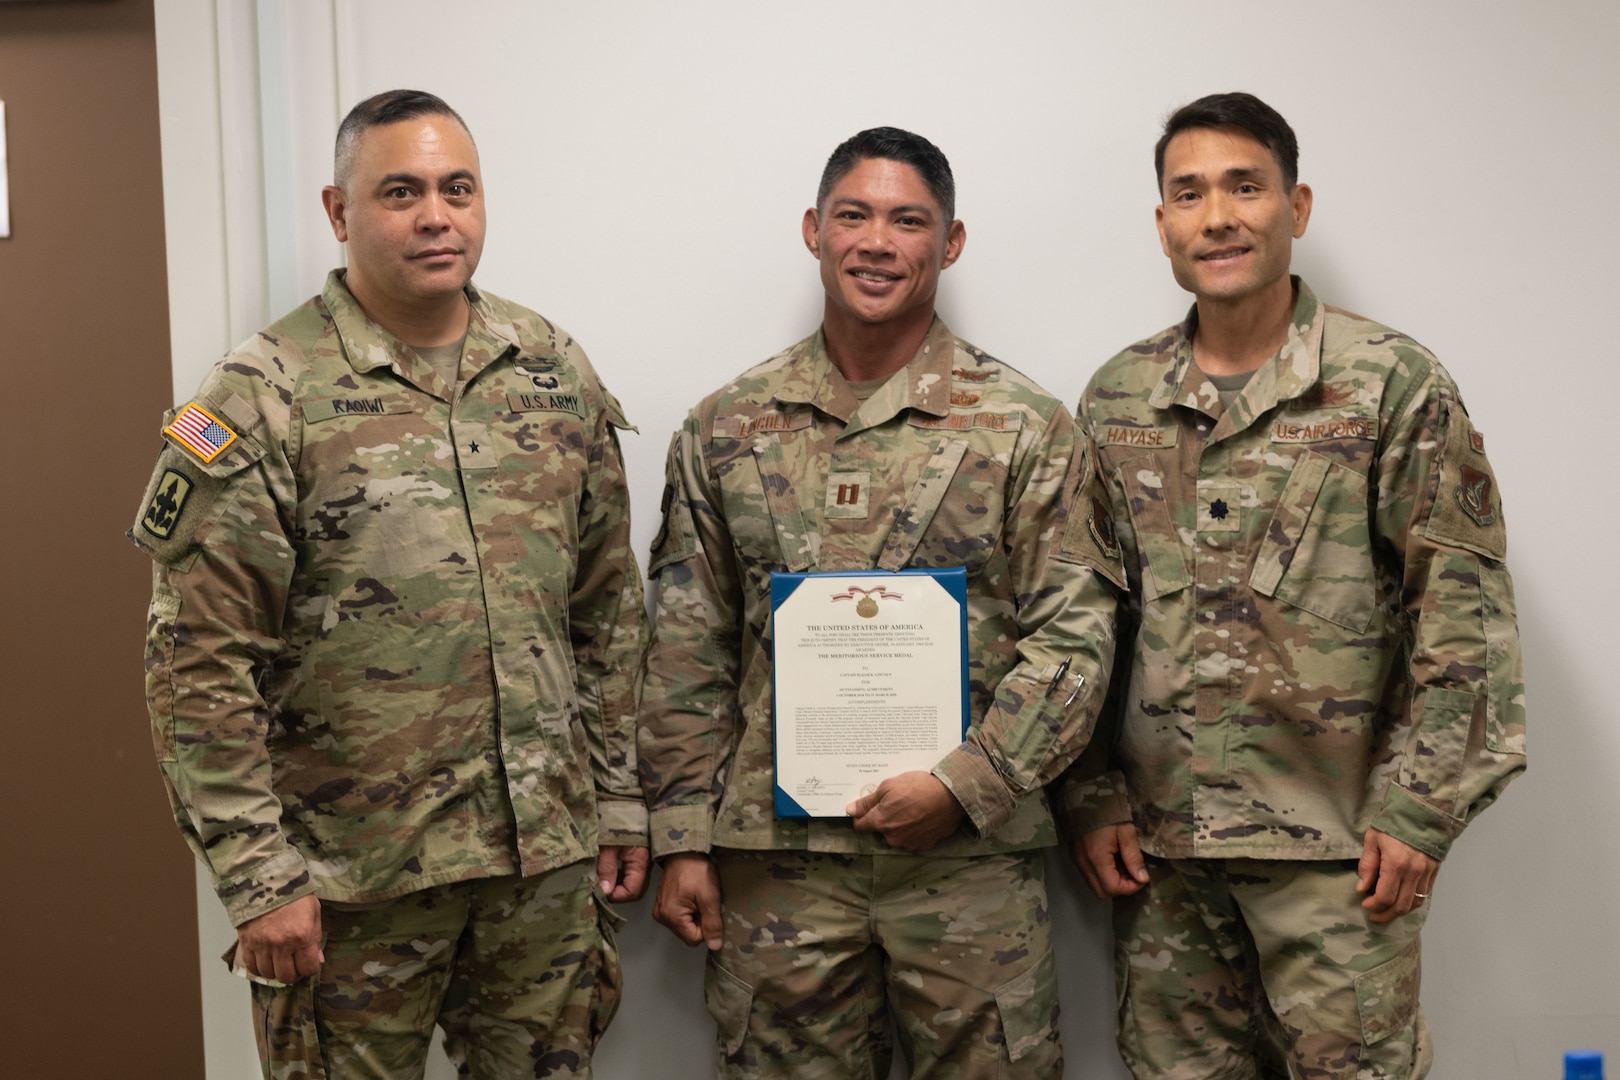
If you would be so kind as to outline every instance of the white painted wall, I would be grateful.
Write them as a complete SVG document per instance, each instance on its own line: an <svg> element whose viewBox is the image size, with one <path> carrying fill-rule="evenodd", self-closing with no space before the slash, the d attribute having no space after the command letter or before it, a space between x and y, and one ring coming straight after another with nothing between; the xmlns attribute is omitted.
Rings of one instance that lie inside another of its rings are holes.
<svg viewBox="0 0 1620 1080"><path fill-rule="evenodd" d="M1611 692L1620 590L1613 545L1620 528L1605 407L1620 400L1607 271L1620 245L1611 185L1620 173L1620 6L1606 0L1443 0L1323 5L1245 0L1208 4L969 3L964 0L448 3L400 0L157 0L176 400L184 399L217 354L317 287L338 258L317 198L338 117L362 95L404 84L438 92L465 114L482 148L491 229L479 283L555 318L581 339L643 433L626 441L640 553L656 531L663 450L688 406L727 378L813 329L821 307L817 273L797 234L826 154L854 130L885 122L924 132L953 159L970 243L942 289L941 310L954 328L1073 402L1093 368L1118 348L1179 318L1186 306L1153 237L1151 145L1168 110L1207 91L1247 88L1276 105L1298 130L1317 209L1295 264L1324 298L1403 328L1436 351L1460 382L1505 490L1529 681L1532 771L1459 844L1443 870L1427 937L1424 999L1439 1043L1435 1080L1556 1077L1562 1048L1597 1045L1620 1065L1620 809L1611 795L1620 742ZM701 1003L699 958L653 924L645 900L625 912L626 1002L597 1062L605 1079L710 1075L710 1025ZM1123 1077L1108 1036L1112 1003L1105 915L1070 872L1054 878L1070 1077ZM203 970L210 1076L254 1074L245 992L208 959ZM231 932L202 884L203 956L217 956Z"/></svg>

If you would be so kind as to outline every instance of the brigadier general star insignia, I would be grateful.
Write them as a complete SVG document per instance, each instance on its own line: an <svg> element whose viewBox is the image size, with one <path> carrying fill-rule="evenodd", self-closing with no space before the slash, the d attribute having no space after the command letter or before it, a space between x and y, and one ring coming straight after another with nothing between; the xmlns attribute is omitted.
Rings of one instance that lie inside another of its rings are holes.
<svg viewBox="0 0 1620 1080"><path fill-rule="evenodd" d="M207 411L194 402L188 404L164 431L205 463L211 463L237 440L237 434Z"/></svg>

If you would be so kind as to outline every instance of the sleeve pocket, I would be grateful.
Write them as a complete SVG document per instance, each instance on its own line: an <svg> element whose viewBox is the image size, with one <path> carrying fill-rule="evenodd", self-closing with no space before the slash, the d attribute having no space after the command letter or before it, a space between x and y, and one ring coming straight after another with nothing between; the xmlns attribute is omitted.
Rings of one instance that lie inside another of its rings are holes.
<svg viewBox="0 0 1620 1080"><path fill-rule="evenodd" d="M174 685L172 675L175 644L175 627L181 604L180 596L155 588L149 609L147 627L147 652L145 664L145 685L149 711L153 727L154 750L159 761L175 761L174 716Z"/></svg>
<svg viewBox="0 0 1620 1080"><path fill-rule="evenodd" d="M648 574L650 578L665 566L684 561L696 553L697 547L696 531L688 502L681 488L677 453L680 437L678 432L671 440L666 471L666 481L661 502L661 525L651 547Z"/></svg>

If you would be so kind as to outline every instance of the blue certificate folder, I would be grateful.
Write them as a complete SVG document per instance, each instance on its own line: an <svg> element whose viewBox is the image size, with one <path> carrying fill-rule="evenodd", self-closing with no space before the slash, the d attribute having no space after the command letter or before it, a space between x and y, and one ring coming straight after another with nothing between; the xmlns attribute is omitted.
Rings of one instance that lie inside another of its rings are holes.
<svg viewBox="0 0 1620 1080"><path fill-rule="evenodd" d="M964 738L970 725L968 682L967 635L967 589L965 567L934 569L911 569L893 572L880 570L795 573L771 573L772 641L776 640L774 619L777 609L809 578L876 578L899 583L910 577L930 577L936 580L957 603L959 612L961 651L960 665L962 714L961 727ZM812 816L773 779L774 813L778 819L807 819ZM773 741L779 737L779 730L774 723L775 677L773 666Z"/></svg>

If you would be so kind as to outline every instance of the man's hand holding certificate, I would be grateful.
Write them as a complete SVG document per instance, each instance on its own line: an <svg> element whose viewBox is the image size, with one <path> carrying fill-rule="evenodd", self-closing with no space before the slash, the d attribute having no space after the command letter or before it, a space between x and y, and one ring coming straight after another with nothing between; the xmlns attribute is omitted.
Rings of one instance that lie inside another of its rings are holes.
<svg viewBox="0 0 1620 1080"><path fill-rule="evenodd" d="M928 771L961 741L967 723L965 670L965 573L960 568L938 572L773 574L773 663L775 682L776 812L779 817L856 817L858 828L881 832L894 845L922 851L953 831L962 813L953 796Z"/></svg>

